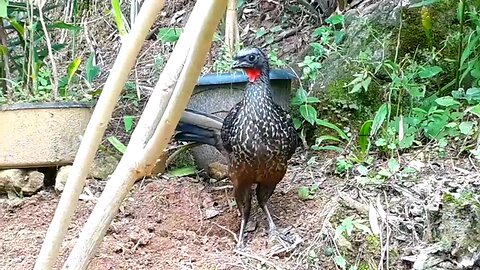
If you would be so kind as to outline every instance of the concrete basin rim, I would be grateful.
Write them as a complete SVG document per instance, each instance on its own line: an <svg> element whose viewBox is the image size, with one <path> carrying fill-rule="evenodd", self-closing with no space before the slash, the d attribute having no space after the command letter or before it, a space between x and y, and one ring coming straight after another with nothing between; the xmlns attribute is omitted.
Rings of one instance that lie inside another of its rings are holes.
<svg viewBox="0 0 480 270"><path fill-rule="evenodd" d="M33 109L57 109L80 108L89 108L87 109L93 108L94 104L93 102L41 102L37 103L18 103L6 105L0 105L0 111L26 110Z"/></svg>
<svg viewBox="0 0 480 270"><path fill-rule="evenodd" d="M198 79L197 86L215 85L230 84L242 83L246 83L248 80L247 76L242 72L233 72L229 73L209 73L202 76ZM274 69L270 71L270 81L291 81L297 78L295 74L292 70L286 69Z"/></svg>

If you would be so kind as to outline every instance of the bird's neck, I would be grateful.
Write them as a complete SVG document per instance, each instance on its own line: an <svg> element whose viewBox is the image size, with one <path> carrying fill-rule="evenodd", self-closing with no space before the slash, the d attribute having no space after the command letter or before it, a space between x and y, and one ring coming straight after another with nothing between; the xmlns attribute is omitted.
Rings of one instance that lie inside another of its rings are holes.
<svg viewBox="0 0 480 270"><path fill-rule="evenodd" d="M245 91L244 98L247 103L254 102L258 102L266 99L270 100L272 97L272 92L270 84L269 75L269 69L256 69L250 68L245 70L249 79Z"/></svg>

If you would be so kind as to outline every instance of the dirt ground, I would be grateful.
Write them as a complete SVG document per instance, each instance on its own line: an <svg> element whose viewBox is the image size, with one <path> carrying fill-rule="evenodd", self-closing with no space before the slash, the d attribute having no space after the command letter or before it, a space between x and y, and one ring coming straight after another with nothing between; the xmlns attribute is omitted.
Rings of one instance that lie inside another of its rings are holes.
<svg viewBox="0 0 480 270"><path fill-rule="evenodd" d="M274 246L268 245L266 232L267 224L262 213L254 203L252 219L257 225L255 230L247 234L247 247L242 255L234 253L235 239L233 235L238 232L240 219L235 206L228 180L210 183L192 178L183 178L171 179L164 177L139 181L134 187L110 227L95 257L91 262L89 269L307 269L305 255L314 238L313 234L322 228L322 220L328 211L328 194L334 192L335 182L318 172L311 172L301 165L295 163L271 199L271 208L280 228L292 226L295 234L308 240L301 243L292 251L278 255L269 255ZM3 198L0 202L0 269L31 269L37 256L50 221L53 216L59 197L53 189L47 189L33 196L14 201ZM94 206L95 200L81 200L78 209L62 247L60 267L74 244L76 238ZM298 186L314 182L321 185L321 194L315 200L303 201L298 198ZM86 185L97 197L103 189L104 183L92 180ZM330 261L324 261L322 269L335 269Z"/></svg>
<svg viewBox="0 0 480 270"><path fill-rule="evenodd" d="M308 269L338 269L333 261L336 254L346 255L350 263L366 262L368 269L378 269L379 262L386 263L386 269L402 270L411 269L414 261L440 239L448 239L457 234L445 228L449 223L462 224L460 230L468 233L469 217L449 219L451 209L442 201L443 194L475 187L475 194L479 194L480 164L470 159L419 159L418 155L404 155L400 158L401 164L416 164L420 173L403 176L399 174L393 178L374 184L359 184L360 180L356 174L340 176L333 174L335 156L318 156L315 164L306 154L299 151L290 164L287 174L276 190L270 202L272 212L279 228L286 228L299 239L298 244L285 251L279 252L278 246L268 242L266 231L267 223L263 214L254 201L252 215L253 225L247 236L246 249L240 254L234 252L235 236L238 232L240 221L231 191L229 180L215 181L200 173L197 177L174 178L164 175L151 179L142 180L136 183L109 228L88 269ZM16 199L0 197L0 269L32 269L60 196L50 186L35 195ZM60 269L66 259L105 185L105 181L89 180L61 249L61 256L54 269ZM379 225L384 235L377 240L357 231L345 241L333 237L343 220L350 216L361 221L369 228L373 228L368 206L372 203L388 215L388 222L381 221ZM320 187L309 200L301 200L298 193L300 187L315 184ZM458 269L449 267L456 260L439 249L432 257L440 256L449 262L447 267L435 269ZM386 160L378 159L370 169L377 170L386 166Z"/></svg>
<svg viewBox="0 0 480 270"><path fill-rule="evenodd" d="M437 215L440 211L429 208L446 191L463 186L480 186L480 163L468 159L430 160L427 155L421 158L415 154L398 156L402 166L422 164L422 173L395 176L378 183L363 183L357 172L341 176L332 174L335 157L328 157L318 152L317 164L308 164L304 152L294 158L284 179L277 188L270 202L272 213L280 228L291 227L291 231L303 240L291 250L280 253L267 241L265 217L254 202L252 218L257 227L247 234L247 247L241 255L233 252L240 221L229 181L213 181L203 176L176 178L162 176L137 182L110 226L88 269L321 269L337 269L332 254L350 250L349 262L367 261L376 267L361 269L375 269L384 258L376 255L388 256L390 250L391 270L412 269L412 261L405 257L416 255L433 240L430 233L436 230L438 220L429 220L429 212ZM50 186L35 195L19 199L0 198L0 270L32 269L60 196ZM268 29L281 23L286 33L301 25L294 34L275 43L280 49L279 57L283 59L289 55L300 57L305 49L312 27L305 16L297 15L283 22L286 9L272 7L274 1L252 1L245 13L239 18L241 29L251 29L240 35L245 44L262 45L261 40L256 38L255 31L262 26ZM142 95L142 101L135 105L129 98L117 107L107 133L127 142L128 134L121 134L123 115L139 115L147 97L158 77L155 73L154 56L161 53L167 56L171 49L148 39L138 61L140 70L133 76ZM392 231L377 243L368 243L363 235L349 240L353 246L340 246L340 241L333 241L333 234L343 219L349 216L368 221L368 204L379 200L393 219L381 224L382 231ZM82 197L61 249L61 257L55 268L61 268L104 187L104 181L88 180L87 187L95 197ZM91 20L89 31L103 70L108 70L116 56L120 42L112 22L103 20ZM194 1L169 1L155 25L163 27L181 27L187 19ZM319 188L310 200L300 200L298 193L299 187L318 184ZM214 44L204 72L208 72L219 52L219 44ZM375 165L368 166L371 171L387 167L385 159L378 158ZM102 72L96 87L101 88L109 72ZM290 58L289 63L296 66Z"/></svg>

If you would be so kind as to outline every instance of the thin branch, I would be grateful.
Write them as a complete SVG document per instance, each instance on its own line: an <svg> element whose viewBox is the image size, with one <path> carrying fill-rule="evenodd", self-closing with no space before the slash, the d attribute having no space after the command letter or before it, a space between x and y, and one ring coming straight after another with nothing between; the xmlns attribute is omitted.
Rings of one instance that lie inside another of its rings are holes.
<svg viewBox="0 0 480 270"><path fill-rule="evenodd" d="M58 99L58 87L59 83L58 82L58 78L59 78L57 69L53 55L53 53L50 39L44 19L43 14L42 6L39 3L39 8L40 22L45 35L45 40L46 40L49 57L52 70L51 82L52 86L52 91L54 99Z"/></svg>

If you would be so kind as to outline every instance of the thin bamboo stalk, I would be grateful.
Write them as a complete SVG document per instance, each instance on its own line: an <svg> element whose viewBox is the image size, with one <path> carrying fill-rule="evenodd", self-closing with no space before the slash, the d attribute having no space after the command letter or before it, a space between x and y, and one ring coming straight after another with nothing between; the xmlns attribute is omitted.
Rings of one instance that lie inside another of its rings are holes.
<svg viewBox="0 0 480 270"><path fill-rule="evenodd" d="M165 1L161 0L146 0L141 9L140 14L136 21L132 30L128 36L129 42L122 43L120 51L107 80L85 132L63 192L51 223L48 230L38 257L33 270L48 270L52 269L60 251L60 247L77 205L79 196L85 184L86 177L111 116L112 112L125 83L128 78L128 75L135 62L137 56L150 29L154 22L157 15L163 7Z"/></svg>
<svg viewBox="0 0 480 270"><path fill-rule="evenodd" d="M141 176L148 174L155 164L156 159L164 151L187 104L195 86L209 51L215 30L226 8L226 0L198 0L185 27L184 31L155 88L128 145L125 153L115 171L112 175L83 229L77 242L62 269L86 269L90 259L103 239L105 233L123 201L136 180Z"/></svg>

